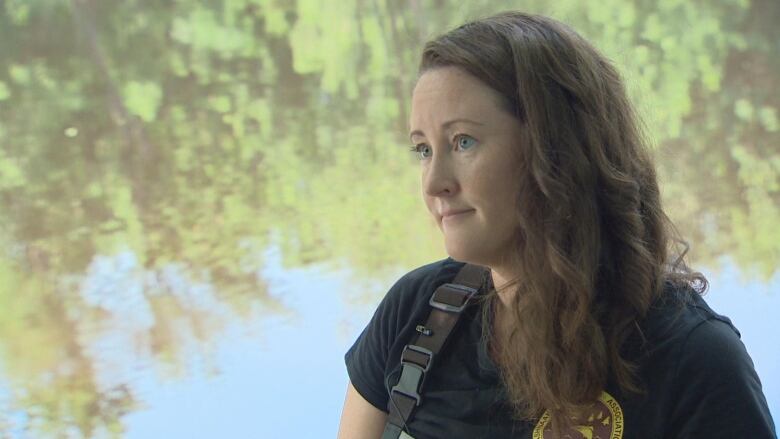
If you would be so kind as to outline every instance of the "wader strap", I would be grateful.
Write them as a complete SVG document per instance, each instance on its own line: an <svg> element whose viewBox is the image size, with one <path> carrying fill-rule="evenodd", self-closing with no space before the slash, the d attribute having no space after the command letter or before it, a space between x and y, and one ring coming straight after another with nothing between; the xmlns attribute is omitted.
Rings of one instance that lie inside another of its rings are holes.
<svg viewBox="0 0 780 439"><path fill-rule="evenodd" d="M486 267L466 263L460 270L452 282L441 285L436 289L429 302L432 308L425 325L417 325L417 335L413 337L413 342L405 346L401 356L402 368L398 383L391 390L388 405L389 415L382 439L413 439L408 433L407 423L411 420L414 409L423 402L421 395L425 377L432 365L434 357L440 352L471 298L475 296L485 281L490 272Z"/></svg>

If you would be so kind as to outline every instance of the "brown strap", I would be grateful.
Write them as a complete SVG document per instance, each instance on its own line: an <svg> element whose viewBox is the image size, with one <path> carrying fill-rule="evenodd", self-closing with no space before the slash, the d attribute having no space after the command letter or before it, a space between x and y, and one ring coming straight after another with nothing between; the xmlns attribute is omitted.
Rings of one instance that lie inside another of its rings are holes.
<svg viewBox="0 0 780 439"><path fill-rule="evenodd" d="M417 327L417 332L412 343L405 346L401 357L402 369L398 384L392 388L390 394L388 419L382 439L397 439L405 429L408 433L406 425L412 418L413 411L422 401L421 395L426 373L430 370L436 355L440 352L456 325L463 310L485 282L490 272L486 267L466 263L459 271L452 282L441 285L436 289L429 302L432 308L425 324Z"/></svg>

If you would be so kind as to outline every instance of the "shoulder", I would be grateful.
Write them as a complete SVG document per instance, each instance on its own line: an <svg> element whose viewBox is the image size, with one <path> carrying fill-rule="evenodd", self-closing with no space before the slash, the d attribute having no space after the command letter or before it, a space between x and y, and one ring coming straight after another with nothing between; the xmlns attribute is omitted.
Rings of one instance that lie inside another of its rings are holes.
<svg viewBox="0 0 780 439"><path fill-rule="evenodd" d="M740 333L729 318L714 311L699 294L692 291L670 291L652 308L644 325L648 330L648 356L645 366L665 376L663 381L668 392L669 428L675 437L708 437L729 434L733 437L774 437L773 424L759 378L755 371L754 365L740 338Z"/></svg>
<svg viewBox="0 0 780 439"><path fill-rule="evenodd" d="M747 356L740 338L741 334L729 318L714 311L698 293L689 289L675 289L667 287L662 296L651 307L646 318L639 324L646 337L646 352L650 354L658 353L668 371L673 371L677 377L686 366L732 362L740 360Z"/></svg>
<svg viewBox="0 0 780 439"><path fill-rule="evenodd" d="M699 295L695 295L686 306L683 325L684 331L681 331L678 343L674 376L677 381L681 382L706 384L711 387L733 383L738 374L741 382L752 385L757 384L758 379L754 371L754 366L741 340L741 334L728 317L714 312ZM760 393L760 383L758 389Z"/></svg>
<svg viewBox="0 0 780 439"><path fill-rule="evenodd" d="M388 291L375 311L374 315L345 355L348 374L355 389L368 401L377 408L386 412L386 403L389 397L388 390L385 386L386 379L397 366L401 351L414 329L415 323L421 320L430 310L428 300L437 286L452 279L463 264L448 258L418 267L401 276Z"/></svg>
<svg viewBox="0 0 780 439"><path fill-rule="evenodd" d="M388 347L411 323L421 319L429 312L430 308L428 301L438 285L450 281L464 264L450 258L446 258L416 268L401 276L389 289L379 304L369 325L380 337L384 338Z"/></svg>
<svg viewBox="0 0 780 439"><path fill-rule="evenodd" d="M656 345L667 348L670 343L682 348L690 342L696 342L696 338L704 336L711 331L713 327L719 328L715 331L721 336L739 339L740 333L729 318L714 311L699 294L691 289L673 287L668 284L661 295L650 307L646 316L639 325L651 348Z"/></svg>
<svg viewBox="0 0 780 439"><path fill-rule="evenodd" d="M400 277L389 290L383 301L393 304L404 305L402 304L411 305L418 302L427 302L430 297L437 286L453 279L459 270L465 263L457 261L449 257L419 267L412 270Z"/></svg>

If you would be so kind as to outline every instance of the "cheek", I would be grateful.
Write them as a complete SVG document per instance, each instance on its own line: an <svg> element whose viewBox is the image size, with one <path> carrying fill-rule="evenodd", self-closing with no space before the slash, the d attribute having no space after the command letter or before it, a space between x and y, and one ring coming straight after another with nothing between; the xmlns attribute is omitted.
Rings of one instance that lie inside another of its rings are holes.
<svg viewBox="0 0 780 439"><path fill-rule="evenodd" d="M434 205L433 198L426 195L423 195L423 199L425 204L428 211L432 214L434 213L435 206Z"/></svg>
<svg viewBox="0 0 780 439"><path fill-rule="evenodd" d="M512 212L515 209L518 190L517 186L517 182L512 173L506 170L502 170L506 172L497 172L489 176L483 183L481 190L486 196L493 211L507 218L513 217Z"/></svg>

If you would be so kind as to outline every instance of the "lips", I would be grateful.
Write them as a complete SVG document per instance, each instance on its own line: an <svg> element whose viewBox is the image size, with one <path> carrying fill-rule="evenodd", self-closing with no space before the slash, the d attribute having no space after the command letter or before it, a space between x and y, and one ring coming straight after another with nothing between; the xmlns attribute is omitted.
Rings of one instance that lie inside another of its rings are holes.
<svg viewBox="0 0 780 439"><path fill-rule="evenodd" d="M449 209L441 212L441 217L444 218L455 215L459 214L473 211L475 209Z"/></svg>

